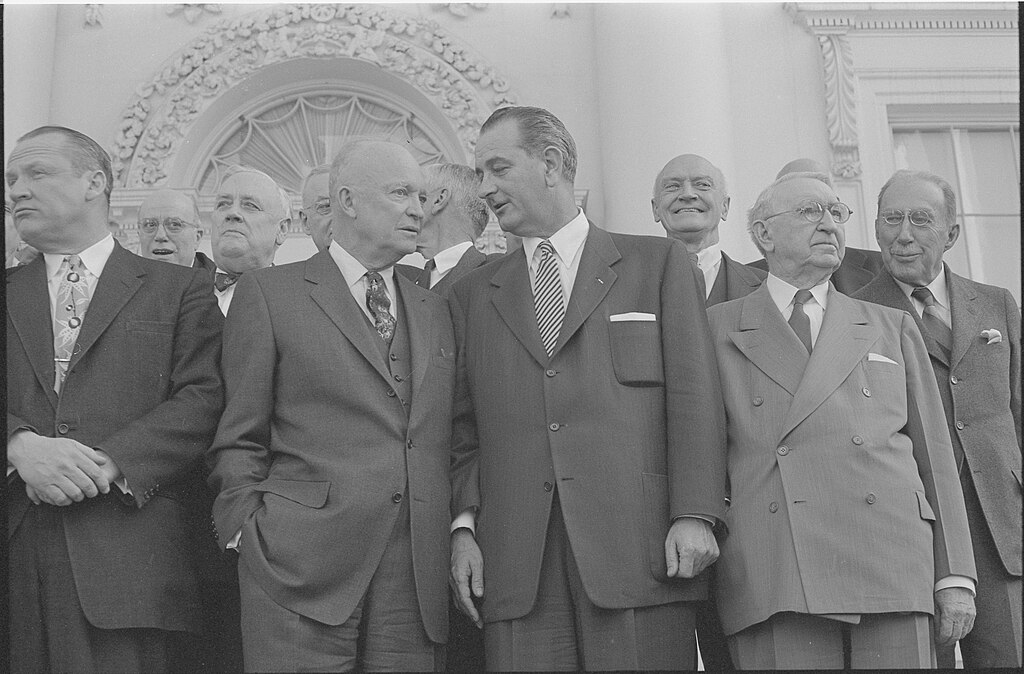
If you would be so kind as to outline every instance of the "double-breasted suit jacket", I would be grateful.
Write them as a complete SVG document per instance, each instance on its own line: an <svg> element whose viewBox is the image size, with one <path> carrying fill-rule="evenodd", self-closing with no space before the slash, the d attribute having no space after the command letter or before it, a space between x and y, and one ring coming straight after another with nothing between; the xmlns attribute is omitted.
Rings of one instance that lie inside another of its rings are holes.
<svg viewBox="0 0 1024 674"><path fill-rule="evenodd" d="M346 621L364 594L382 556L406 492L409 499L416 592L427 635L437 643L447 639L447 570L449 563L449 454L455 358L451 321L445 300L395 274L401 308L398 330L408 329L411 355L411 400L402 401L373 327L358 306L331 254L325 250L302 262L246 273L239 281L225 329L224 366L227 404L211 454L211 485L219 494L214 505L215 522L222 547L241 529L240 558L269 597L290 610L332 626Z"/></svg>
<svg viewBox="0 0 1024 674"><path fill-rule="evenodd" d="M83 612L93 626L106 629L145 628L198 631L200 627L196 582L186 521L185 483L211 442L223 404L223 391L218 371L222 321L205 272L138 257L116 243L92 294L59 397L54 391L53 335L44 256L7 273L7 434L25 427L45 437L66 437L107 452L120 469L133 496L98 496L60 508L75 585ZM7 488L8 537L15 536L30 505L23 482L12 475ZM112 484L110 494L121 494Z"/></svg>
<svg viewBox="0 0 1024 674"><path fill-rule="evenodd" d="M574 557L587 594L596 605L614 610L704 597L703 580L666 580L664 542L674 516L698 513L718 518L724 511L724 418L704 306L683 245L670 239L611 234L591 225L553 355L549 358L540 339L525 252L522 248L470 273L455 285L449 298L459 347L453 471L453 515L478 507L476 537L483 553L486 589L483 616L487 622L515 619L528 613L536 598L547 526L555 488Z"/></svg>
<svg viewBox="0 0 1024 674"><path fill-rule="evenodd" d="M977 493L988 534L983 529L974 531L974 545L993 545L1007 573L1020 577L1022 552L1021 433L1021 318L1012 295L1005 289L974 282L953 273L945 266L947 286L949 292L953 340L951 354L947 355L922 324L909 299L886 270L858 293L857 298L905 310L916 319L929 353L936 381L943 400L947 424L961 473L967 471ZM1001 339L990 344L988 337L982 334L985 330L998 330Z"/></svg>
<svg viewBox="0 0 1024 674"><path fill-rule="evenodd" d="M728 470L731 504L725 518L728 529L716 567L718 605L725 633L732 634L784 611L812 614L907 612L933 613L934 582L950 574L976 578L964 505L939 398L920 333L908 314L848 298L831 287L820 332L810 357L774 303L766 285L746 297L708 309L728 416Z"/></svg>

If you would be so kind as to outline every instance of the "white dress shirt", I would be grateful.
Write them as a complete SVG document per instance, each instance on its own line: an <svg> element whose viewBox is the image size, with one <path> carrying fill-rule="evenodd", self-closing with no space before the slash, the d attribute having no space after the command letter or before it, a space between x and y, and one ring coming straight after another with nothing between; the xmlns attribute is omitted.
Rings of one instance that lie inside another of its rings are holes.
<svg viewBox="0 0 1024 674"><path fill-rule="evenodd" d="M945 274L941 272L926 286L930 291L935 299L932 314L941 320L947 327L952 328L950 299ZM923 317L925 304L910 295L917 286L912 286L894 278L897 284L910 300L917 313L918 317Z"/></svg>
<svg viewBox="0 0 1024 674"><path fill-rule="evenodd" d="M697 258L698 266L703 274L705 282L705 300L709 297L722 264L722 251L720 243L715 243L701 250L697 254Z"/></svg>
<svg viewBox="0 0 1024 674"><path fill-rule="evenodd" d="M803 309L809 320L812 346L815 344L822 324L824 312L827 306L828 279L809 289L813 298L803 305ZM794 306L793 300L798 288L769 273L766 282L769 294L787 322L792 314Z"/></svg>
<svg viewBox="0 0 1024 674"><path fill-rule="evenodd" d="M366 295L368 284L365 274L369 271L336 241L332 241L328 250L345 279L350 292L362 311L369 318L372 325L375 320L366 303ZM390 266L378 271L384 281L387 296L391 303L389 311L397 319L399 315L399 301L395 286L394 267Z"/></svg>
<svg viewBox="0 0 1024 674"><path fill-rule="evenodd" d="M451 271L459 262L467 250L475 246L472 241L465 241L454 245L438 253L432 258L434 262L434 268L431 272L430 283L430 287L433 287Z"/></svg>

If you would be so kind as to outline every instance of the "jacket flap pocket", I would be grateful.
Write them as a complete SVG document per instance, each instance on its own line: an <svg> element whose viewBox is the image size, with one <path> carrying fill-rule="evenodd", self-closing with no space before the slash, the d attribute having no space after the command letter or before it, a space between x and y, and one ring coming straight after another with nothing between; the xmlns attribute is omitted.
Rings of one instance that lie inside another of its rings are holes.
<svg viewBox="0 0 1024 674"><path fill-rule="evenodd" d="M274 478L268 478L254 487L254 491L274 494L311 508L322 508L326 503L331 485L330 481L315 481L293 480Z"/></svg>
<svg viewBox="0 0 1024 674"><path fill-rule="evenodd" d="M933 510L927 500L925 493L920 491L916 491L920 513L920 517L925 520L932 521L936 520Z"/></svg>

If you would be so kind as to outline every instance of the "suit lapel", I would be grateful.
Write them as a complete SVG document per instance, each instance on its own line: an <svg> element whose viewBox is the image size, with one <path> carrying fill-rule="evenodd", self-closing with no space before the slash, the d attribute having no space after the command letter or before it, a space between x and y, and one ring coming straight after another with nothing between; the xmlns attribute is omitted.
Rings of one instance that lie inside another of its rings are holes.
<svg viewBox="0 0 1024 674"><path fill-rule="evenodd" d="M910 299L897 284L895 280L886 269L879 273L878 286L878 291L884 304L908 312L915 322L923 338L929 355L948 367L949 363L949 356L945 350L931 335L918 314Z"/></svg>
<svg viewBox="0 0 1024 674"><path fill-rule="evenodd" d="M417 286L400 275L396 275L396 287L398 287L409 336L411 365L413 375L412 384L412 409L415 409L419 389L430 366L430 358L433 342L433 316L426 301L433 298L432 292Z"/></svg>
<svg viewBox="0 0 1024 674"><path fill-rule="evenodd" d="M622 258L608 233L590 224L588 236L580 253L581 257L571 296L566 306L566 312L554 351L555 355L562 348L603 300L618 277L611 266Z"/></svg>
<svg viewBox="0 0 1024 674"><path fill-rule="evenodd" d="M722 261L714 283L706 299L706 307L713 306L727 301L728 297L728 288L730 284L729 277L732 273L727 264L723 253Z"/></svg>
<svg viewBox="0 0 1024 674"><path fill-rule="evenodd" d="M54 408L57 404L57 395L53 389L55 378L53 359L53 331L44 257L40 255L23 269L8 275L7 313L12 326L28 356L29 363L38 381Z"/></svg>
<svg viewBox="0 0 1024 674"><path fill-rule="evenodd" d="M457 280L483 263L485 256L473 247L467 249L456 265L433 287L429 289L435 292L443 295Z"/></svg>
<svg viewBox="0 0 1024 674"><path fill-rule="evenodd" d="M91 298L74 351L68 366L69 371L81 360L121 310L145 283L146 272L140 263L140 258L125 250L115 242L114 250L109 257Z"/></svg>
<svg viewBox="0 0 1024 674"><path fill-rule="evenodd" d="M964 279L952 273L946 265L945 270L950 303L950 309L953 337L950 365L951 369L959 363L980 333L980 320L976 303L976 293L974 288Z"/></svg>
<svg viewBox="0 0 1024 674"><path fill-rule="evenodd" d="M851 372L866 355L869 349L877 340L880 334L879 327L870 325L857 302L831 288L828 297L828 305L819 334L805 371L784 422L780 440L808 416L845 381Z"/></svg>
<svg viewBox="0 0 1024 674"><path fill-rule="evenodd" d="M310 297L363 356L385 380L390 380L390 376L378 345L372 341L376 338L371 330L366 329L366 318L352 296L344 277L328 251L322 251L310 258L306 266L306 280L314 285L310 292Z"/></svg>
<svg viewBox="0 0 1024 674"><path fill-rule="evenodd" d="M546 365L550 360L541 341L524 249L520 247L500 263L501 267L492 277L490 282L496 288L492 297L492 302L498 314L513 334L540 365Z"/></svg>
<svg viewBox="0 0 1024 674"><path fill-rule="evenodd" d="M729 333L729 337L748 360L792 395L797 392L808 357L807 352L797 336L786 322L772 300L765 285L742 300L739 331Z"/></svg>

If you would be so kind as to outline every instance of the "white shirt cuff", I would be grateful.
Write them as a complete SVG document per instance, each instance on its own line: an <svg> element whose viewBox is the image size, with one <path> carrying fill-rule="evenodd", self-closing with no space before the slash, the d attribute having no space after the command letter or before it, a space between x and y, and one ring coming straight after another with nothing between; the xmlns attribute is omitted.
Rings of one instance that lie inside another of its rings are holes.
<svg viewBox="0 0 1024 674"><path fill-rule="evenodd" d="M226 545L226 549L233 549L237 550L240 541L241 533L241 528L236 533Z"/></svg>
<svg viewBox="0 0 1024 674"><path fill-rule="evenodd" d="M459 528L468 528L475 536L475 513L473 509L467 509L457 516L451 525L450 534Z"/></svg>
<svg viewBox="0 0 1024 674"><path fill-rule="evenodd" d="M968 577L956 575L950 575L941 579L935 583L934 591L937 592L942 589L953 587L960 587L969 590L976 597L976 586L974 581Z"/></svg>

